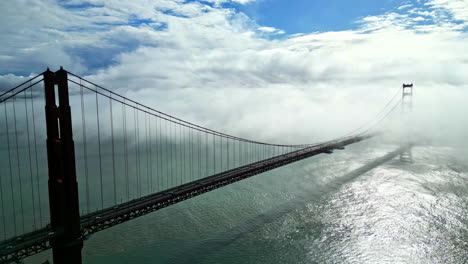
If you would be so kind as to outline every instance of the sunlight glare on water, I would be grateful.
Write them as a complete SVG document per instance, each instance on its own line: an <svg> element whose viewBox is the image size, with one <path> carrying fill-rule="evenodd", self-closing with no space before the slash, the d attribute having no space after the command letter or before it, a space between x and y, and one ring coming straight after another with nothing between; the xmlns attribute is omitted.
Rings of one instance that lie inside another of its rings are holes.
<svg viewBox="0 0 468 264"><path fill-rule="evenodd" d="M468 248L468 218L467 214L468 168L454 149L438 147L417 147L413 149L414 163L402 163L397 157L383 164L373 166L363 173L357 169L394 150L397 146L387 145L376 149L360 144L331 155L322 155L264 174L198 197L102 232L92 236L84 245L84 263L303 263L466 263Z"/></svg>

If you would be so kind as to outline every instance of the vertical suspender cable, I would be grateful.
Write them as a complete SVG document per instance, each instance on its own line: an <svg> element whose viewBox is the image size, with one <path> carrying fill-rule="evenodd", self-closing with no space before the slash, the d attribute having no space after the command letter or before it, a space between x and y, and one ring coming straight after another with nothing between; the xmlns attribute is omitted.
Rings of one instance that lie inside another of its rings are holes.
<svg viewBox="0 0 468 264"><path fill-rule="evenodd" d="M157 146L158 146L158 158L160 162L159 163L158 169L159 173L158 180L159 183L158 190L162 190L163 184L162 186L162 181L163 179L161 177L166 174L164 173L163 172L163 157L162 142L162 120L157 118L156 120L159 120L159 138Z"/></svg>
<svg viewBox="0 0 468 264"><path fill-rule="evenodd" d="M34 101L33 90L32 88L30 89L31 95L31 102L32 116L33 126L34 146L35 157L36 171L36 178L38 198L39 212L39 225L41 225L42 221L42 211L40 186L39 175L39 167L38 158L37 143L36 124L35 120Z"/></svg>
<svg viewBox="0 0 468 264"><path fill-rule="evenodd" d="M173 187L174 177L174 146L173 141L172 143L174 137L172 136L173 128L173 124L171 121L169 124L170 136L171 136L170 149L170 183L170 187Z"/></svg>
<svg viewBox="0 0 468 264"><path fill-rule="evenodd" d="M142 193L142 178L141 163L141 159L140 140L140 127L139 114L139 110L136 110L136 130L137 156L137 168L138 168L137 172L138 184L137 188L138 192L138 197L140 197L142 196L141 191Z"/></svg>
<svg viewBox="0 0 468 264"><path fill-rule="evenodd" d="M160 134L160 133L158 135L158 131L160 132L160 122L156 116L155 118L155 138L153 144L154 144L156 148L155 152L156 158L156 183L157 187L154 189L158 192L161 185L160 184L160 178L161 176L160 171L161 165L160 161L160 157L161 141L159 140Z"/></svg>
<svg viewBox="0 0 468 264"><path fill-rule="evenodd" d="M95 92L96 98L96 115L97 123L98 141L98 145L99 165L100 185L101 210L102 209L104 208L104 204L103 185L102 164L101 144L100 134L100 130L99 111L99 106L97 89L96 87L96 94Z"/></svg>
<svg viewBox="0 0 468 264"><path fill-rule="evenodd" d="M9 132L8 118L7 111L7 106L6 108L7 103L4 103L5 113L5 120L6 128L7 142L8 156L9 164L10 184L11 194L12 204L13 214L14 234L16 237L17 232L16 211L15 198L14 196L13 173L11 153L10 139Z"/></svg>
<svg viewBox="0 0 468 264"><path fill-rule="evenodd" d="M0 192L1 210L2 215L3 231L3 239L6 239L7 235L6 230L6 217L4 209L5 209L4 202L3 193L3 186L4 186L2 182L2 177L0 177ZM12 189L11 191L13 191Z"/></svg>
<svg viewBox="0 0 468 264"><path fill-rule="evenodd" d="M196 164L195 166L196 160L196 155L195 151L196 147L194 146L196 146L195 141L196 143L195 137L196 139L196 130L192 130L192 140L191 145L192 151L191 149L192 161L192 165L191 163L192 169L192 180L196 179Z"/></svg>
<svg viewBox="0 0 468 264"><path fill-rule="evenodd" d="M20 161L19 149L18 136L17 124L16 115L16 106L15 108L16 97L13 97L13 112L14 120L15 140L16 144L17 164L18 174L19 184L20 204L21 212L21 216L23 232L25 231L25 220L23 202L23 197L22 182L21 178Z"/></svg>
<svg viewBox="0 0 468 264"><path fill-rule="evenodd" d="M138 148L138 139L137 132L138 128L137 117L137 112L136 108L133 108L134 120L134 130L135 144L134 148L135 152L135 157L136 179L136 183L135 188L136 186L136 192L133 197L135 198L139 196L139 167Z"/></svg>
<svg viewBox="0 0 468 264"><path fill-rule="evenodd" d="M183 162L183 155L184 153L182 149L183 145L182 138L182 126L179 125L179 145L178 147L179 151L179 155L178 160L179 158L180 176L180 183L181 185L184 181L183 180L184 173Z"/></svg>
<svg viewBox="0 0 468 264"><path fill-rule="evenodd" d="M252 161L250 162L254 162L258 161L258 148L257 144L253 143L252 146Z"/></svg>
<svg viewBox="0 0 468 264"><path fill-rule="evenodd" d="M194 170L193 167L193 130L190 128L188 128L187 142L188 152L188 165L187 163L188 170L187 175L188 173L188 178L191 182L193 179Z"/></svg>
<svg viewBox="0 0 468 264"><path fill-rule="evenodd" d="M242 166L243 165L242 158L243 157L242 154L242 142L240 141L238 141L238 145L239 143L238 147L239 153L238 151L239 157L238 155L239 166Z"/></svg>
<svg viewBox="0 0 468 264"><path fill-rule="evenodd" d="M206 176L210 175L209 174L209 158L208 160L209 152L208 135L208 133L205 133L205 141L206 155L205 160L206 158Z"/></svg>
<svg viewBox="0 0 468 264"><path fill-rule="evenodd" d="M200 138L201 140L201 136L200 133L202 133L198 131L197 133L198 145L198 156L197 154L198 158L198 179L202 178L201 177L201 143Z"/></svg>
<svg viewBox="0 0 468 264"><path fill-rule="evenodd" d="M196 178L195 161L195 136L196 130L191 130L191 144L190 142L191 148L191 180L193 180Z"/></svg>
<svg viewBox="0 0 468 264"><path fill-rule="evenodd" d="M87 213L89 213L90 207L90 198L89 191L90 186L89 183L88 164L87 145L86 124L86 120L83 90L83 86L81 86L81 79L80 82L80 91L81 107L82 129L83 150L84 168L86 190L86 207Z"/></svg>
<svg viewBox="0 0 468 264"><path fill-rule="evenodd" d="M162 160L162 120L161 120L156 117L155 118L155 138L153 144L155 144L156 166L156 185L155 190L157 191L161 190L162 184L162 177L164 174L162 171L162 165L163 167Z"/></svg>
<svg viewBox="0 0 468 264"><path fill-rule="evenodd" d="M251 163L253 159L252 158L252 145L251 143L247 143L248 152L248 156L247 163Z"/></svg>
<svg viewBox="0 0 468 264"><path fill-rule="evenodd" d="M151 182L150 180L149 163L149 144L148 146L149 141L148 134L149 136L148 129L148 114L146 113L144 113L145 117L145 132L146 154L146 166L147 184L147 194L150 194L150 186Z"/></svg>
<svg viewBox="0 0 468 264"><path fill-rule="evenodd" d="M213 175L216 174L216 149L215 136L213 133Z"/></svg>
<svg viewBox="0 0 468 264"><path fill-rule="evenodd" d="M236 150L237 140L233 139L232 142L232 168L236 168L237 160L236 156L237 154Z"/></svg>
<svg viewBox="0 0 468 264"><path fill-rule="evenodd" d="M172 176L172 148L170 139L172 132L171 126L171 122L167 121L165 126L166 128L166 135L165 139L166 143L166 148L165 152L166 160L165 162L166 166L166 188L170 188L168 187L171 186Z"/></svg>
<svg viewBox="0 0 468 264"><path fill-rule="evenodd" d="M178 168L179 161L178 154L179 156L178 149L179 145L178 138L177 124L175 123L173 123L173 128L174 136L173 138L174 142L173 147L174 145L174 150L173 155L174 153L174 173L175 175L174 182L173 186L177 186L178 182L179 174L179 166Z"/></svg>
<svg viewBox="0 0 468 264"><path fill-rule="evenodd" d="M178 125L174 123L174 144L175 154L174 158L175 162L175 176L176 174L175 181L175 186L179 184L180 172L180 141L180 133L178 127Z"/></svg>
<svg viewBox="0 0 468 264"><path fill-rule="evenodd" d="M174 171L175 173L174 186L177 186L179 181L180 175L180 165L179 167L180 160L179 145L178 128L177 130L178 126L175 122L174 125L174 164L175 166Z"/></svg>
<svg viewBox="0 0 468 264"><path fill-rule="evenodd" d="M171 122L169 122L169 138L168 136L170 151L170 157L169 161L170 165L170 176L169 181L170 179L169 187L173 187L174 177L174 153L173 134L173 123Z"/></svg>
<svg viewBox="0 0 468 264"><path fill-rule="evenodd" d="M148 116L149 128L149 133L148 131L149 137L147 140L149 140L149 155L150 165L149 163L150 169L149 167L150 174L149 172L150 178L150 193L153 193L153 155L153 151L152 151L154 143L152 141L152 136L153 138L152 131L152 126L151 124L152 120L152 116Z"/></svg>
<svg viewBox="0 0 468 264"><path fill-rule="evenodd" d="M126 189L126 200L128 201L130 200L129 179L129 168L128 153L127 132L127 117L126 113L125 98L124 100L124 104L122 104L123 127L124 155L124 166Z"/></svg>
<svg viewBox="0 0 468 264"><path fill-rule="evenodd" d="M187 136L188 128L187 130L184 126L183 131L184 131L183 134L184 141L183 142L184 149L183 153L184 153L183 157L184 165L184 174L183 172L184 177L184 181L187 182L187 160L188 162L187 157L188 153L187 148Z"/></svg>
<svg viewBox="0 0 468 264"><path fill-rule="evenodd" d="M174 139L173 137L174 143L174 172L175 176L174 181L174 186L177 186L179 178L179 161L180 163L179 156L179 144L177 124L174 123Z"/></svg>
<svg viewBox="0 0 468 264"><path fill-rule="evenodd" d="M238 160L236 156L237 152L236 151L237 140L233 140L233 166L234 168L238 166Z"/></svg>
<svg viewBox="0 0 468 264"><path fill-rule="evenodd" d="M243 150L242 145L243 147L243 145L241 141L238 141L239 145L239 165L242 166L243 164L242 158L243 158L242 152Z"/></svg>
<svg viewBox="0 0 468 264"><path fill-rule="evenodd" d="M188 179L192 180L192 177L191 177L193 169L192 170L192 165L191 161L192 161L191 139L192 129L190 128L187 129L186 142L187 140L186 144L188 149L187 150L187 175Z"/></svg>
<svg viewBox="0 0 468 264"><path fill-rule="evenodd" d="M4 208L5 208L4 203L3 192L3 188L2 177L0 177L0 195L1 211L2 215L3 231L3 239L6 239L7 234L6 231L6 220Z"/></svg>
<svg viewBox="0 0 468 264"><path fill-rule="evenodd" d="M174 181L174 148L172 132L172 127L173 123L171 122L169 122L169 134L167 139L169 142L169 165L170 174L168 188L173 187Z"/></svg>
<svg viewBox="0 0 468 264"><path fill-rule="evenodd" d="M184 177L186 182L189 182L190 180L190 144L189 146L190 138L190 130L192 129L184 127L184 153L185 151L184 158Z"/></svg>
<svg viewBox="0 0 468 264"><path fill-rule="evenodd" d="M251 143L251 161L250 161L251 163L257 161L257 154L256 149L257 151L257 145L255 143Z"/></svg>
<svg viewBox="0 0 468 264"><path fill-rule="evenodd" d="M30 182L32 202L33 218L34 228L37 228L36 217L36 211L35 202L36 198L34 192L34 182L33 177L32 160L30 136L29 123L29 113L27 105L27 99L26 90L22 93L24 93L24 105L25 107L26 125L27 142L28 154L29 170L30 176Z"/></svg>
<svg viewBox="0 0 468 264"><path fill-rule="evenodd" d="M262 145L257 145L257 161L258 161L262 160L262 156L263 152Z"/></svg>
<svg viewBox="0 0 468 264"><path fill-rule="evenodd" d="M252 161L250 162L254 162L257 161L258 156L257 155L257 146L256 144L252 144L252 153L253 151L252 157Z"/></svg>
<svg viewBox="0 0 468 264"><path fill-rule="evenodd" d="M111 132L111 142L112 162L112 167L113 181L114 201L114 205L118 204L117 203L117 191L116 174L115 155L115 151L114 132L113 111L112 102L112 94L110 94L109 102L110 108L110 112Z"/></svg>
<svg viewBox="0 0 468 264"><path fill-rule="evenodd" d="M222 140L223 138L224 137L220 136L220 144L221 148L220 155L221 165L220 172L224 171L223 170L223 144Z"/></svg>
<svg viewBox="0 0 468 264"><path fill-rule="evenodd" d="M168 184L169 178L168 180L169 174L169 167L168 156L169 158L168 151L168 134L167 121L165 121L165 144L164 155L166 158L163 163L165 166L165 171L164 176L165 174L165 180L166 184L165 185L165 189L168 188Z"/></svg>

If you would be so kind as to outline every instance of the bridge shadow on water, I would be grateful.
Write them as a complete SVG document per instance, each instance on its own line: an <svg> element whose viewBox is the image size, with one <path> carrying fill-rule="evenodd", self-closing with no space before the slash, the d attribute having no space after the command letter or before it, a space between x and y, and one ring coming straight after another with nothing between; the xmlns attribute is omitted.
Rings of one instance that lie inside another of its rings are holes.
<svg viewBox="0 0 468 264"><path fill-rule="evenodd" d="M279 205L274 209L258 215L226 231L208 235L200 238L200 242L195 246L190 248L181 255L168 257L167 263L202 263L204 258L236 242L236 241L257 230L266 224L274 222L283 216L294 211L305 207L312 202L321 200L331 195L339 190L343 186L355 180L360 176L389 161L399 155L402 149L398 149L372 161L346 174L320 186L320 189L309 190L303 189L294 199ZM201 256L200 252L205 252Z"/></svg>

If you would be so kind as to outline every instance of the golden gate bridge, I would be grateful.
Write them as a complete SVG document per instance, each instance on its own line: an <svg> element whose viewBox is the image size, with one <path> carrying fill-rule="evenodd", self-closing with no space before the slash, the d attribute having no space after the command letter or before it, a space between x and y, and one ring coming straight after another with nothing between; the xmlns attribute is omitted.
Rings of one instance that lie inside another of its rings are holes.
<svg viewBox="0 0 468 264"><path fill-rule="evenodd" d="M375 119L342 137L323 142L291 145L265 142L234 136L207 128L164 113L123 96L61 68L56 72L48 70L0 94L0 132L0 162L2 169L0 176L0 263L11 263L52 248L54 263L81 263L81 251L84 241L89 235L213 190L285 165L323 153L330 154L347 146L379 135L378 128L400 105L404 116L412 109L412 84L404 84L401 98L397 100L400 89L388 102ZM397 151L403 161L411 161L411 143L403 139L401 146Z"/></svg>

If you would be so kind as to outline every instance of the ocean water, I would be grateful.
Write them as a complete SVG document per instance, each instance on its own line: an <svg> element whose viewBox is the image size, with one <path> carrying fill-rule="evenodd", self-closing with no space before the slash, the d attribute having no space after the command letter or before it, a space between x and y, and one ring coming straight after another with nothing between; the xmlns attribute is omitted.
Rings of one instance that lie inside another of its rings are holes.
<svg viewBox="0 0 468 264"><path fill-rule="evenodd" d="M83 263L93 264L104 263L294 263L468 263L468 151L463 148L436 146L420 146L413 148L413 163L404 163L395 158L381 164L378 159L397 148L395 145L372 142L356 144L331 155L320 155L254 177L200 196L128 222L93 235L86 241L83 250ZM50 257L50 251L25 260L25 263L41 263Z"/></svg>

